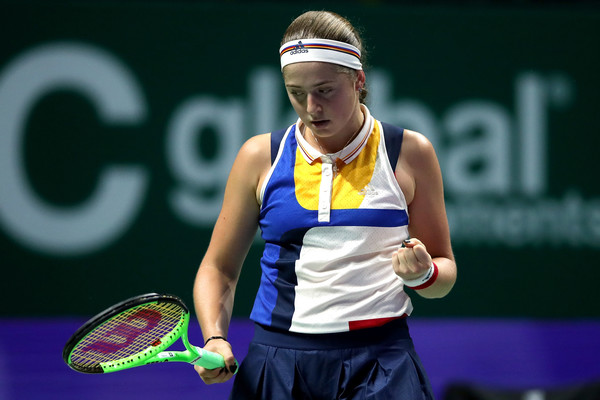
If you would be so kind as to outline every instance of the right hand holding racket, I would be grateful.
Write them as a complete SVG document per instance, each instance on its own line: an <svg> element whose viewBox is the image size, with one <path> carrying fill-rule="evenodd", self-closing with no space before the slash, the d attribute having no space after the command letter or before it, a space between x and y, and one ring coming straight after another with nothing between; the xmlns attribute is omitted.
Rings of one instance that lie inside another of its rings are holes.
<svg viewBox="0 0 600 400"><path fill-rule="evenodd" d="M238 366L232 351L230 343L222 339L215 339L210 341L205 345L204 349L208 351L222 355L225 361L225 368L207 369L197 365L194 366L194 368L201 378L206 384L222 383L227 381L232 378L237 370Z"/></svg>
<svg viewBox="0 0 600 400"><path fill-rule="evenodd" d="M227 376L229 370L233 374L237 369L237 363L233 358L230 345L210 345L227 355L227 360L220 354L212 353L191 344L188 339L188 328L190 316L189 310L180 298L172 295L149 293L128 299L105 310L88 321L75 332L63 348L63 359L74 370L85 373L109 373L149 364L169 362L185 362L221 371ZM185 347L185 351L166 350L180 338Z"/></svg>

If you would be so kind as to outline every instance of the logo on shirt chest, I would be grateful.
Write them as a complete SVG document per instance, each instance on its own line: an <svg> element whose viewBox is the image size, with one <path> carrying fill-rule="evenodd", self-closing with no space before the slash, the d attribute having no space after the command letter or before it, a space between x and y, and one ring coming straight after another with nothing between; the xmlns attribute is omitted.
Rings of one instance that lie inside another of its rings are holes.
<svg viewBox="0 0 600 400"><path fill-rule="evenodd" d="M378 194L377 190L373 189L370 184L367 184L364 188L359 191L358 194L362 196L366 196L370 197L373 196L377 196Z"/></svg>

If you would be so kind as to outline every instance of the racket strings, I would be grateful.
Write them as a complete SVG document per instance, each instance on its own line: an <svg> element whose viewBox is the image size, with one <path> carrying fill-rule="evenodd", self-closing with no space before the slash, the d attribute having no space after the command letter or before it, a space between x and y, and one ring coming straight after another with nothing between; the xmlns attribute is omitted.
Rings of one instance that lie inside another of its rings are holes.
<svg viewBox="0 0 600 400"><path fill-rule="evenodd" d="M101 363L112 362L145 352L149 347L156 347L161 345L171 337L178 338L170 334L183 322L183 317L186 312L181 306L171 303L148 303L127 310L108 320L85 336L75 347L71 354L71 362L85 368L93 367Z"/></svg>

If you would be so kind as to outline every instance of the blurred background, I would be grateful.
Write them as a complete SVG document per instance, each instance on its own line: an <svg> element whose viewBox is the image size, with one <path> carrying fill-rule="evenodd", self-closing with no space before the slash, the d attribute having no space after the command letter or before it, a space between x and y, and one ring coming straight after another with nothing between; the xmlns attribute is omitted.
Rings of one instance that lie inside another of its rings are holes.
<svg viewBox="0 0 600 400"><path fill-rule="evenodd" d="M413 294L412 334L438 398L599 399L582 395L600 383L600 263L600 184L597 158L600 137L600 3L593 1L338 1L323 3L276 1L0 1L0 239L1 291L6 301L0 312L0 399L91 399L226 398L230 384L206 387L188 365L157 365L104 376L86 376L69 370L60 357L64 343L80 324L107 306L146 291L178 294L191 306L191 286L218 213L228 172L239 147L250 136L286 127L296 120L285 94L279 69L278 49L284 29L298 14L310 9L326 9L340 13L361 29L367 50L368 106L376 118L424 133L435 145L444 176L447 208L460 275L452 294L441 300L424 300ZM260 276L261 241L259 235L248 256L237 291L231 335L239 359L243 358L253 330L248 318ZM200 345L201 333L194 323L189 340Z"/></svg>

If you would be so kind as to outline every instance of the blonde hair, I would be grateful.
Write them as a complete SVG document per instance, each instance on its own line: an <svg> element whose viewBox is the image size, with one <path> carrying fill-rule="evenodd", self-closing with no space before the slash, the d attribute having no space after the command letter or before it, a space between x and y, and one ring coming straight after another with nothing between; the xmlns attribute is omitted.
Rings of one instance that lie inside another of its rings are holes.
<svg viewBox="0 0 600 400"><path fill-rule="evenodd" d="M361 54L361 61L365 66L365 51L362 40L358 32L350 22L345 18L333 12L325 11L309 11L300 15L289 25L282 38L281 45L291 41L306 39L326 39L340 41L354 46L360 50ZM347 73L356 76L356 71L343 66L338 66L340 72ZM364 104L367 94L367 88L363 87L359 95L360 102Z"/></svg>

